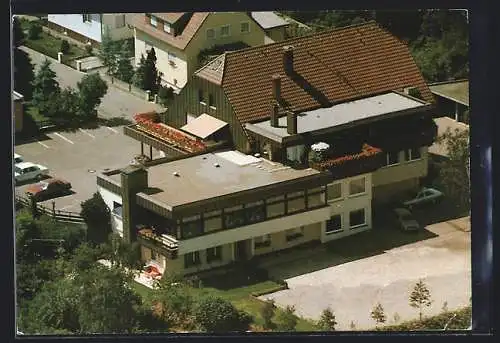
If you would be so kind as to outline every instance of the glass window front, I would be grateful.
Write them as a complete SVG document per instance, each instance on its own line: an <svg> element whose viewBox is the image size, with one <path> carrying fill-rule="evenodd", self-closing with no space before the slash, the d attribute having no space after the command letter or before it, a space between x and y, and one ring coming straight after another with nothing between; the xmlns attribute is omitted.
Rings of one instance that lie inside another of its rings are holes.
<svg viewBox="0 0 500 343"><path fill-rule="evenodd" d="M328 195L328 200L334 200L342 198L342 184L340 183L336 183L328 185L328 191L327 189Z"/></svg>
<svg viewBox="0 0 500 343"><path fill-rule="evenodd" d="M365 192L365 177L362 178L350 181L349 186L349 193L350 195L354 195L361 194Z"/></svg>
<svg viewBox="0 0 500 343"><path fill-rule="evenodd" d="M357 210L350 212L349 216L350 222L350 226L351 228L365 225L366 224L365 211L364 209L360 209L358 210Z"/></svg>
<svg viewBox="0 0 500 343"><path fill-rule="evenodd" d="M328 233L330 233L342 231L342 219L341 215L335 215L330 218L330 220L328 220L326 224L326 228L325 232Z"/></svg>

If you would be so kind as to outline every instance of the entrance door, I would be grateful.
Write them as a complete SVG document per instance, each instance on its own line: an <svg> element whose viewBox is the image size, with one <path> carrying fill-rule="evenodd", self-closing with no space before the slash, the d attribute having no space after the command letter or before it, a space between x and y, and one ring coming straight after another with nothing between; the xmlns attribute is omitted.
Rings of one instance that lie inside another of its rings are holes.
<svg viewBox="0 0 500 343"><path fill-rule="evenodd" d="M247 260L247 240L242 240L244 241L238 241L236 244L236 250L235 255L236 261L243 261Z"/></svg>

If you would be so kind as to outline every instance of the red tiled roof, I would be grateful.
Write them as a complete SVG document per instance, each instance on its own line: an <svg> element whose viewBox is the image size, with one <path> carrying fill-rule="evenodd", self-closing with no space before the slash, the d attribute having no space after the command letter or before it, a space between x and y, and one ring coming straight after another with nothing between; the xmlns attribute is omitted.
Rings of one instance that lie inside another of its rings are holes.
<svg viewBox="0 0 500 343"><path fill-rule="evenodd" d="M323 31L313 35L305 36L267 45L226 53L222 78L222 86L241 124L268 119L271 111L272 93L272 75L278 74L282 75L281 88L281 95L289 109L293 111L303 111L322 107L318 94L332 104L395 90L401 91L406 87L417 87L425 101L433 102L433 97L411 55L407 46L391 34L383 29L375 22L370 22L345 28ZM294 69L302 79L302 86L285 74L283 63L283 50L284 46L293 46L293 61ZM316 93L304 89L315 89Z"/></svg>
<svg viewBox="0 0 500 343"><path fill-rule="evenodd" d="M210 13L208 12L195 12L188 21L182 32L175 36L153 26L146 22L144 13L135 15L132 21L133 26L138 30L175 47L179 49L184 50ZM160 15L157 13L153 15Z"/></svg>
<svg viewBox="0 0 500 343"><path fill-rule="evenodd" d="M171 24L175 23L178 20L187 12L170 12L168 13L153 13L151 14Z"/></svg>

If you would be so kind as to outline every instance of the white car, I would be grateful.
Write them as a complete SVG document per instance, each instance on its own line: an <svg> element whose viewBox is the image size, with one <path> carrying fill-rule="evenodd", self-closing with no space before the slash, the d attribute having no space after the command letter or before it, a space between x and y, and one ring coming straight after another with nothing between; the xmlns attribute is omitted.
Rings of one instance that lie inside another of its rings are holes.
<svg viewBox="0 0 500 343"><path fill-rule="evenodd" d="M431 188L422 188L417 194L415 198L403 202L403 205L408 206L406 207L410 208L423 204L428 203L432 203L434 204L438 202L444 195L441 191Z"/></svg>
<svg viewBox="0 0 500 343"><path fill-rule="evenodd" d="M403 231L418 231L420 227L418 223L414 218L409 210L404 208L395 208L394 211L398 224Z"/></svg>
<svg viewBox="0 0 500 343"><path fill-rule="evenodd" d="M24 160L22 156L18 154L14 153L14 164L16 165L20 163L24 162Z"/></svg>
<svg viewBox="0 0 500 343"><path fill-rule="evenodd" d="M49 170L47 167L29 162L22 162L15 165L15 181L17 182L31 180L35 179L39 180L45 175L49 175Z"/></svg>

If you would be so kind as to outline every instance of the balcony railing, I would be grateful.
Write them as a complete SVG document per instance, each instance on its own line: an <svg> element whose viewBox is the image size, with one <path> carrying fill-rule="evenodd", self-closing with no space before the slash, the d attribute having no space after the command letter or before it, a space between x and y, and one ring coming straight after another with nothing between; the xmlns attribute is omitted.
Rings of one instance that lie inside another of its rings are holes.
<svg viewBox="0 0 500 343"><path fill-rule="evenodd" d="M151 246L160 250L166 255L172 258L176 258L179 245L177 239L171 235L163 233L159 233L152 228L142 228L137 231L137 237L139 242L147 246Z"/></svg>
<svg viewBox="0 0 500 343"><path fill-rule="evenodd" d="M310 162L310 167L321 171L325 171L327 170L331 172L335 178L342 178L372 172L380 168L385 165L386 159L385 154L383 154L381 149L364 144L361 151L358 153L346 155L338 157L327 157L320 161Z"/></svg>
<svg viewBox="0 0 500 343"><path fill-rule="evenodd" d="M158 119L155 115L155 113L142 113L133 116L137 123L137 128L161 140L165 141L171 145L178 147L188 152L197 152L207 150L207 145L197 138L163 123L157 123Z"/></svg>

